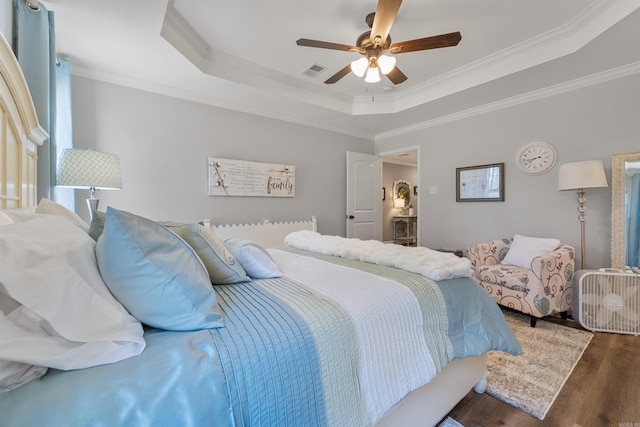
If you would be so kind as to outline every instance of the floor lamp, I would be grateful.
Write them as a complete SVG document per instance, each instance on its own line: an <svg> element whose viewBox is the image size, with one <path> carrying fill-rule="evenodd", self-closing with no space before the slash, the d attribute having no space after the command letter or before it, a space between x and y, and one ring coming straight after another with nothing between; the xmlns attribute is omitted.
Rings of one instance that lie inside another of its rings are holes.
<svg viewBox="0 0 640 427"><path fill-rule="evenodd" d="M93 218L93 212L97 211L99 200L95 196L96 189L121 189L122 187L119 160L118 155L90 150L76 149L67 149L62 152L58 162L57 177L56 185L61 187L80 188L90 189L90 197L87 202L90 213L90 217Z"/></svg>
<svg viewBox="0 0 640 427"><path fill-rule="evenodd" d="M585 189L592 188L608 187L603 162L599 160L593 160L591 161L586 161L562 164L559 168L558 190L564 191L569 190L577 191L578 211L578 217L581 224L581 269L585 269L586 261L585 226L585 212L584 208L585 198Z"/></svg>

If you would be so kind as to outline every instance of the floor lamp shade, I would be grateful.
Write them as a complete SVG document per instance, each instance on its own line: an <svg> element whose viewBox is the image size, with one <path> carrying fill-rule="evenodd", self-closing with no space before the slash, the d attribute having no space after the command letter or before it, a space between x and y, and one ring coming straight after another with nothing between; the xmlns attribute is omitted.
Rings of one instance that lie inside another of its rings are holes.
<svg viewBox="0 0 640 427"><path fill-rule="evenodd" d="M578 210L578 217L581 224L581 269L586 269L586 264L585 224L585 213L584 209L585 197L585 189L592 188L607 187L608 185L602 160L593 160L563 164L559 168L558 191L573 190L577 192Z"/></svg>
<svg viewBox="0 0 640 427"><path fill-rule="evenodd" d="M590 188L605 187L609 186L608 185L602 160L594 160L590 161L586 161L562 164L559 169L559 173L558 190L574 190Z"/></svg>
<svg viewBox="0 0 640 427"><path fill-rule="evenodd" d="M90 150L76 149L65 149L58 160L57 179L56 185L61 187L82 188L90 189L90 197L87 201L91 215L98 207L99 200L95 198L95 189L121 189L122 185L119 160L118 155Z"/></svg>

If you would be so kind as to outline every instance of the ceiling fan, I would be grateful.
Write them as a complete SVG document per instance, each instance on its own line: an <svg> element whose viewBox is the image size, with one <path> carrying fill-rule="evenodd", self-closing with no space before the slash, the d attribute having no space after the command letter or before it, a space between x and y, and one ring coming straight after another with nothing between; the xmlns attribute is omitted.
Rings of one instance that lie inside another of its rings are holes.
<svg viewBox="0 0 640 427"><path fill-rule="evenodd" d="M360 53L363 57L347 65L324 82L326 84L332 84L337 82L351 71L359 77L365 76L365 81L372 83L380 81L380 72L386 75L389 80L396 85L405 81L408 77L395 65L396 58L385 54L397 54L455 46L461 41L461 32L455 32L396 43L392 43L389 33L403 0L379 0L376 11L368 15L365 20L371 30L364 33L359 36L354 46L302 38L296 41L297 46L304 46Z"/></svg>

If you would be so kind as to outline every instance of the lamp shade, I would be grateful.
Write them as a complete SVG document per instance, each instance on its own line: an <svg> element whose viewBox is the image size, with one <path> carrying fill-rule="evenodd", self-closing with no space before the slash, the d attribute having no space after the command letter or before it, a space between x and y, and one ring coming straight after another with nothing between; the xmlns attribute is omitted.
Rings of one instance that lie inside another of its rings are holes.
<svg viewBox="0 0 640 427"><path fill-rule="evenodd" d="M397 199L393 199L394 204L394 208L401 209L405 208L405 199L403 198L395 198Z"/></svg>
<svg viewBox="0 0 640 427"><path fill-rule="evenodd" d="M559 168L558 190L575 190L589 188L608 187L607 179L605 174L603 162L600 160L594 160L590 161L586 161L562 164Z"/></svg>
<svg viewBox="0 0 640 427"><path fill-rule="evenodd" d="M367 69L369 65L369 61L365 58L363 57L351 62L351 67L352 71L356 76L360 77L364 76Z"/></svg>
<svg viewBox="0 0 640 427"><path fill-rule="evenodd" d="M67 149L62 152L58 162L57 177L57 186L63 187L105 189L121 189L122 187L119 160L118 155L90 150L74 149Z"/></svg>
<svg viewBox="0 0 640 427"><path fill-rule="evenodd" d="M366 73L365 82L370 83L375 83L380 81L381 80L378 67L369 67Z"/></svg>
<svg viewBox="0 0 640 427"><path fill-rule="evenodd" d="M386 55L382 55L378 58L377 62L381 72L386 75L387 74L392 71L396 64L396 58L391 56Z"/></svg>

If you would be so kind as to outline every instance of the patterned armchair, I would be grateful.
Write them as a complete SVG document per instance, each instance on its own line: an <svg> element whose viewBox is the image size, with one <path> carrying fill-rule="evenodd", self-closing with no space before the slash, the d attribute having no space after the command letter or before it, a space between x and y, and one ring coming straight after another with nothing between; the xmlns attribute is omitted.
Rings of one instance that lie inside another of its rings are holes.
<svg viewBox="0 0 640 427"><path fill-rule="evenodd" d="M572 304L572 285L575 261L575 248L561 243L554 251L534 258L528 268L501 264L511 246L513 239L502 239L473 245L468 248L468 257L471 261L473 272L472 278L483 287L490 296L499 304L530 315L531 319L531 326L535 327L537 319L551 314L560 313L564 319Z"/></svg>

